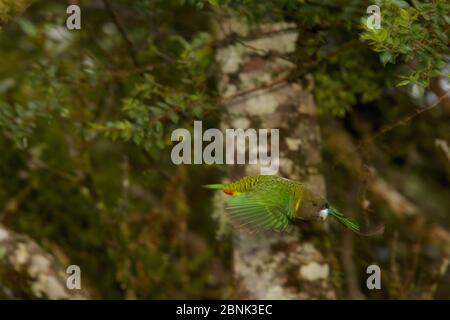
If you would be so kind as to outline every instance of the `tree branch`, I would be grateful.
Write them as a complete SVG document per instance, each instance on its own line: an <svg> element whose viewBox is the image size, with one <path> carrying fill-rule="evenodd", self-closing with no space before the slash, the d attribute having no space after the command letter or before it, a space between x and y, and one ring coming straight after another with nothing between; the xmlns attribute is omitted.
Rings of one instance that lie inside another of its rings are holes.
<svg viewBox="0 0 450 320"><path fill-rule="evenodd" d="M137 52L133 44L129 38L124 27L122 22L119 16L112 6L109 0L102 0L104 5L108 12L113 22L116 26L127 48L127 49L135 67L139 67L139 64L137 56Z"/></svg>
<svg viewBox="0 0 450 320"><path fill-rule="evenodd" d="M42 249L39 245L27 236L15 233L0 224L0 298L19 299L34 299L38 298L59 299L86 299L87 295L85 291L75 290L67 290L66 283L67 275L62 267L57 263L55 258L50 254Z"/></svg>

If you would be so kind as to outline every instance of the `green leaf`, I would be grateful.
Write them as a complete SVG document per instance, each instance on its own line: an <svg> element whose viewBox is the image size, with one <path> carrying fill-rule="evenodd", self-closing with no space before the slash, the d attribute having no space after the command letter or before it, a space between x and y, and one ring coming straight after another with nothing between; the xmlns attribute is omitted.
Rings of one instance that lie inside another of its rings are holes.
<svg viewBox="0 0 450 320"><path fill-rule="evenodd" d="M398 87L407 85L411 83L410 79L407 79L403 80L397 83L396 86Z"/></svg>
<svg viewBox="0 0 450 320"><path fill-rule="evenodd" d="M203 113L202 108L198 106L197 106L192 109L192 113L195 117L200 118L202 117Z"/></svg>
<svg viewBox="0 0 450 320"><path fill-rule="evenodd" d="M395 55L390 52L387 51L380 54L380 59L382 63L384 66L388 63L395 63Z"/></svg>

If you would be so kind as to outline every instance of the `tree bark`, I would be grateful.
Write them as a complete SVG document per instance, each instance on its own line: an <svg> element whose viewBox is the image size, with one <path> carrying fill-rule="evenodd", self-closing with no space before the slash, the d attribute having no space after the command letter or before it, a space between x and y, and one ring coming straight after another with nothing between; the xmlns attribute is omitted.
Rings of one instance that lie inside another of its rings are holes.
<svg viewBox="0 0 450 320"><path fill-rule="evenodd" d="M450 115L450 97L447 93L447 91L441 84L442 79L439 77L437 77L430 80L430 89L435 93L438 98L444 96L445 96L442 100L441 102L442 106L447 114L448 115Z"/></svg>
<svg viewBox="0 0 450 320"><path fill-rule="evenodd" d="M66 284L66 280L69 275L65 273L65 271L56 261L54 257L42 249L38 244L28 237L23 235L18 234L0 225L0 298L15 299L38 299L42 298L53 299L86 299L87 295L84 291L76 290L68 290Z"/></svg>
<svg viewBox="0 0 450 320"><path fill-rule="evenodd" d="M304 182L314 191L325 196L325 180L316 167L321 163L320 134L316 116L316 108L311 94L297 83L286 81L295 66L286 56L294 51L298 37L298 32L295 24L281 22L261 25L252 28L242 22L229 18L218 18L217 23L217 35L221 44L216 53L216 58L219 69L218 89L221 96L226 113L222 121L222 129L229 128L280 129L279 175ZM242 298L259 299L332 299L336 297L334 288L331 283L330 266L320 248L311 241L300 240L300 232L296 229L288 234L245 234L236 230L234 237L234 271L239 294ZM234 180L245 175L260 174L258 165L236 165L231 168L230 179ZM217 210L221 210L220 205L216 204Z"/></svg>

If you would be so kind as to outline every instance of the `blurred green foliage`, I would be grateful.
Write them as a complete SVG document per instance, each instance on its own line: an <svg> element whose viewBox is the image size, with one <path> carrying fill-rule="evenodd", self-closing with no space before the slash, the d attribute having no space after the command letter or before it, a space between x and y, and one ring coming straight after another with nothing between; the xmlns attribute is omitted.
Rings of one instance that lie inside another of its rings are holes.
<svg viewBox="0 0 450 320"><path fill-rule="evenodd" d="M301 79L307 74L311 74L315 80L314 92L317 104L322 112L342 116L359 103L366 104L381 98L382 93L396 85L417 84L422 92L428 86L430 78L440 75L448 59L449 51L448 43L450 6L446 0L431 1L413 1L391 0L367 2L358 0L341 0L337 1L319 0L283 0L269 1L245 0L231 1L217 1L217 5L236 10L251 23L257 23L265 19L281 19L296 22L301 29L298 49L293 58L298 68L298 75ZM379 5L381 12L381 29L368 29L366 21L369 16L366 12L367 7L373 4ZM207 1L198 0L192 2L204 5Z"/></svg>
<svg viewBox="0 0 450 320"><path fill-rule="evenodd" d="M409 63L410 65L405 74L399 75L403 79L396 84L400 86L410 84L417 84L423 92L430 82L430 78L440 76L446 64L449 52L448 39L450 28L450 4L446 1L423 2L414 0L411 5L405 1L384 1L375 2L382 8L382 29L368 29L366 25L365 30L361 35L361 39L369 43L373 50L380 53L380 58L383 64L394 63L400 58L403 63Z"/></svg>
<svg viewBox="0 0 450 320"><path fill-rule="evenodd" d="M112 6L124 27L137 55L137 66L133 61L124 38L100 1L84 1L82 7L82 30L69 31L65 28L66 8L61 1L44 1L33 4L25 14L6 26L0 34L2 48L0 72L0 144L5 151L0 166L0 202L8 207L1 213L2 222L32 236L53 252L60 252L63 261L80 265L94 292L101 297L114 298L223 297L223 284L226 279L227 247L205 241L205 232L210 238L213 222L203 207L194 214L202 216L203 227L188 228L190 217L189 180L185 167L176 168L170 161L170 134L173 128L192 126L193 118L214 122L209 74L212 60L212 43L204 13L174 1L113 1ZM207 171L197 173L198 179L206 179ZM224 253L221 257L214 254L218 250ZM203 117L209 112L211 121Z"/></svg>

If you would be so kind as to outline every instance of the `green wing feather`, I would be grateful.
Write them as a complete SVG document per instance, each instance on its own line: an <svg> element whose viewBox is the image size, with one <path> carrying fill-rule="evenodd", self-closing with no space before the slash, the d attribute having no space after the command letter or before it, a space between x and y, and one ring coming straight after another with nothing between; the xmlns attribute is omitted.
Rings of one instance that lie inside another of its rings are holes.
<svg viewBox="0 0 450 320"><path fill-rule="evenodd" d="M338 221L353 231L359 233L360 231L360 226L346 217L340 212L336 209L332 207L329 208L329 212L332 216L336 217Z"/></svg>
<svg viewBox="0 0 450 320"><path fill-rule="evenodd" d="M289 220L283 212L286 209L281 205L267 201L257 196L246 194L241 194L231 198L227 206L227 211L231 220L237 227L253 231L265 231L267 230L284 231L289 224Z"/></svg>
<svg viewBox="0 0 450 320"><path fill-rule="evenodd" d="M253 191L236 195L230 198L226 208L232 222L238 227L252 231L263 231L272 230L280 232L285 231L289 224L290 218L292 216L290 212L291 196L282 189L276 188L264 188L257 188Z"/></svg>

